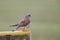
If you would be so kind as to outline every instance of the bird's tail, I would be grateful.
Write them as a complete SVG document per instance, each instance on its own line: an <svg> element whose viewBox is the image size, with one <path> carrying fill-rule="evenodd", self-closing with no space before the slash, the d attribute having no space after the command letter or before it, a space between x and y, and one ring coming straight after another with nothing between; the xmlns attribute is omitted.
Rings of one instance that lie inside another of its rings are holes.
<svg viewBox="0 0 60 40"><path fill-rule="evenodd" d="M18 25L16 24L12 24L14 25L10 25L10 27L14 27Z"/></svg>

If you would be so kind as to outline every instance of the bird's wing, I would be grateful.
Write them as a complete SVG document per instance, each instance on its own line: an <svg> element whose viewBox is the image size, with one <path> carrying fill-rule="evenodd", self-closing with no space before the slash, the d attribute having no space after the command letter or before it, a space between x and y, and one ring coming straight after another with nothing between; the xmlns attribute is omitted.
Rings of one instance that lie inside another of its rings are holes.
<svg viewBox="0 0 60 40"><path fill-rule="evenodd" d="M23 25L23 24L25 21L25 19L21 19L18 23L19 25Z"/></svg>

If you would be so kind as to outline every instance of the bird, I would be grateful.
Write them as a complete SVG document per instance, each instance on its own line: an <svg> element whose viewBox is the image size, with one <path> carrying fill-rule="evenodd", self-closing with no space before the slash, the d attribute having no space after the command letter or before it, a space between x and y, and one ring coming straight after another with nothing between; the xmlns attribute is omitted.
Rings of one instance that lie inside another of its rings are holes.
<svg viewBox="0 0 60 40"><path fill-rule="evenodd" d="M15 27L16 26L17 27L16 30L21 27L25 27L29 28L30 26L28 25L32 22L30 20L31 14L26 14L20 21L15 24L9 26L11 26Z"/></svg>

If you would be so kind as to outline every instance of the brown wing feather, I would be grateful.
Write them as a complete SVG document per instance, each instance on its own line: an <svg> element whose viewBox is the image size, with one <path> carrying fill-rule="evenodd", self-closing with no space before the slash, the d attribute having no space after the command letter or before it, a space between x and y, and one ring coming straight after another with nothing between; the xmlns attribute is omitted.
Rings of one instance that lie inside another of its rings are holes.
<svg viewBox="0 0 60 40"><path fill-rule="evenodd" d="M18 22L18 26L22 27L23 26L27 26L30 22L30 20L26 18L23 19L22 18L20 22Z"/></svg>

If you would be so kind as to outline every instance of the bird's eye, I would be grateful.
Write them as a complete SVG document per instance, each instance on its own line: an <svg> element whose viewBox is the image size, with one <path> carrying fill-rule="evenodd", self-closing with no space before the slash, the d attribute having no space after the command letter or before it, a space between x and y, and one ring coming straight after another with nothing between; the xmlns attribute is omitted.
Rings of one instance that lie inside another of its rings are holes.
<svg viewBox="0 0 60 40"><path fill-rule="evenodd" d="M31 15L27 15L30 17L31 17Z"/></svg>

